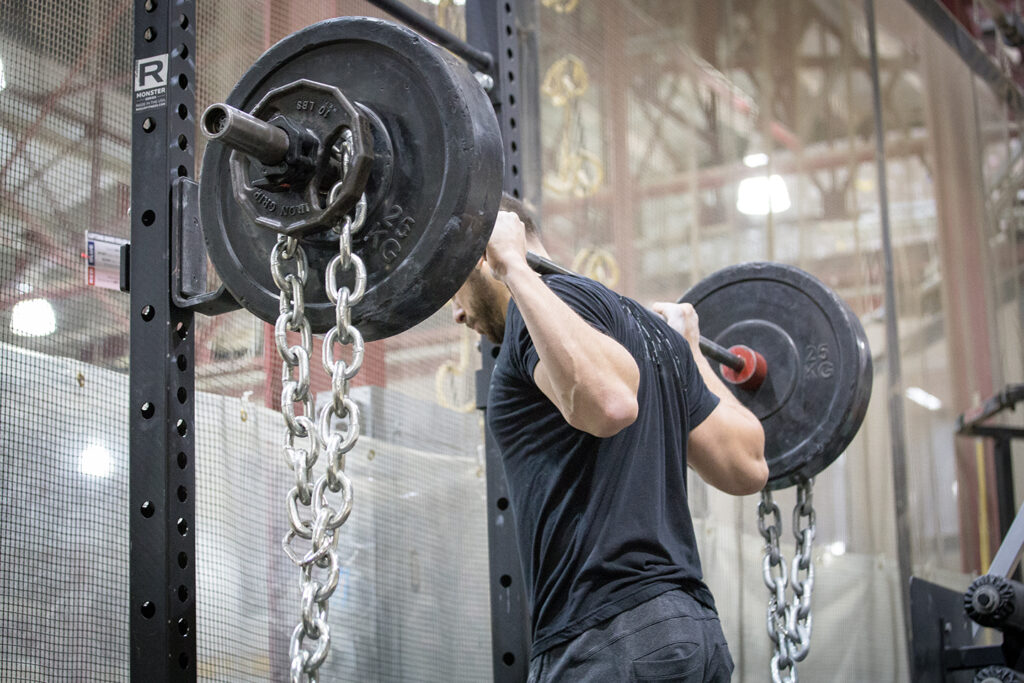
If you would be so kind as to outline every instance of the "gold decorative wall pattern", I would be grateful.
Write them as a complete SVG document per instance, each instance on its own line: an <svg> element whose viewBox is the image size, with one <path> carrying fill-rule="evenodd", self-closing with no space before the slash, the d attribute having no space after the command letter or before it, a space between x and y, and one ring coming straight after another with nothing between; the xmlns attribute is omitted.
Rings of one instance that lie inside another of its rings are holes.
<svg viewBox="0 0 1024 683"><path fill-rule="evenodd" d="M555 106L563 109L563 119L554 168L545 174L543 182L545 188L555 194L580 198L591 196L597 191L604 179L604 168L599 156L582 147L582 128L579 124L579 100L589 89L589 78L583 59L570 54L554 62L546 71L541 86L541 91Z"/></svg>
<svg viewBox="0 0 1024 683"><path fill-rule="evenodd" d="M464 7L459 6L452 0L437 0L436 3L427 3L429 4L437 4L433 11L435 23L442 28L456 35L464 37L465 33L464 11Z"/></svg>
<svg viewBox="0 0 1024 683"><path fill-rule="evenodd" d="M572 270L600 283L610 288L615 288L619 281L621 272L617 261L611 251L602 247L591 246L580 249L572 261Z"/></svg>
<svg viewBox="0 0 1024 683"><path fill-rule="evenodd" d="M472 412L476 406L476 400L472 395L467 399L463 400L461 395L465 393L466 376L471 370L474 342L479 336L468 328L462 327L459 345L459 355L458 360L449 359L441 364L435 372L435 399L438 405L462 413ZM470 383L470 394L476 388Z"/></svg>
<svg viewBox="0 0 1024 683"><path fill-rule="evenodd" d="M580 0L542 0L542 5L547 8L551 9L557 13L562 14L569 14L576 10Z"/></svg>

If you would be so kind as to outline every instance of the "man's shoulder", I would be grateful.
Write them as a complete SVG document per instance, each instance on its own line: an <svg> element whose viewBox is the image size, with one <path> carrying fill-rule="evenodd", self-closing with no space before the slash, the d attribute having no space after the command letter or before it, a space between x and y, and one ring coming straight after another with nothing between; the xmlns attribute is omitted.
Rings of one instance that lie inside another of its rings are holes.
<svg viewBox="0 0 1024 683"><path fill-rule="evenodd" d="M546 285L563 299L570 303L574 300L585 301L599 301L609 304L616 304L624 297L613 290L599 282L581 275L573 274L552 274L541 276Z"/></svg>

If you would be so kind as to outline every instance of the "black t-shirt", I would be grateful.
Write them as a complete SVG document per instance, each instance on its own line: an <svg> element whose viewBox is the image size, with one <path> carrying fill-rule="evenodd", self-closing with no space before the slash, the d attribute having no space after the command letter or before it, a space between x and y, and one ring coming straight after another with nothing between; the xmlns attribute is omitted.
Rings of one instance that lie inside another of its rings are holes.
<svg viewBox="0 0 1024 683"><path fill-rule="evenodd" d="M571 427L532 379L538 356L515 301L509 303L504 340L492 376L487 407L488 427L501 451L532 614L531 658L599 623L668 590L682 587L713 609L712 596L704 584L687 499L686 439L689 431L707 417L719 401L704 385L686 341L657 315L593 281L577 276L545 275L544 282L589 324L620 342L635 357L640 370L638 418L632 425L610 438L601 439Z"/></svg>

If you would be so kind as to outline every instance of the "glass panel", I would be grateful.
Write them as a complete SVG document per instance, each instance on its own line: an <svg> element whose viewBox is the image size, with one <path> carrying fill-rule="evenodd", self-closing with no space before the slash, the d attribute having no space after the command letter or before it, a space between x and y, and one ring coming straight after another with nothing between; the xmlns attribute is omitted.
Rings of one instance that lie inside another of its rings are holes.
<svg viewBox="0 0 1024 683"><path fill-rule="evenodd" d="M128 679L128 294L87 284L85 231L125 239L129 237L131 15L133 3L96 0L86 3L0 2L0 227L0 275L3 285L0 313L0 470L0 558L0 679L26 681L80 679L119 681ZM491 677L490 634L482 428L473 393L478 354L447 308L401 337L370 344L352 393L362 409L364 435L346 463L355 484L355 506L340 540L341 580L331 604L332 646L321 679L479 681ZM199 680L256 681L288 679L288 639L300 615L299 571L282 552L291 474L282 453L281 364L270 327L243 311L212 318L196 316L196 481L197 596L197 639ZM346 14L384 16L365 2L235 2L204 0L197 3L197 112L224 98L262 51L284 36L315 21ZM464 34L463 2L408 3L458 34ZM313 389L322 402L331 388L315 353Z"/></svg>

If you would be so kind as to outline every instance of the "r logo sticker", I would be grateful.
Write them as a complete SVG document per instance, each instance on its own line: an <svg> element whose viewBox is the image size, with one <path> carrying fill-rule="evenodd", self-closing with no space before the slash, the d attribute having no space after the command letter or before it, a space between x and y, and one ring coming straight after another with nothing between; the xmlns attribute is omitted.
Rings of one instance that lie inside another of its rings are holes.
<svg viewBox="0 0 1024 683"><path fill-rule="evenodd" d="M153 88L166 86L167 76L168 55L164 54L150 58L137 60L135 74L135 85L134 89L136 92Z"/></svg>
<svg viewBox="0 0 1024 683"><path fill-rule="evenodd" d="M134 86L135 97L134 108L136 112L162 107L166 105L166 89L168 78L168 56L167 53L135 61Z"/></svg>

